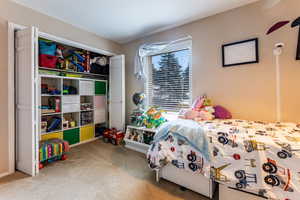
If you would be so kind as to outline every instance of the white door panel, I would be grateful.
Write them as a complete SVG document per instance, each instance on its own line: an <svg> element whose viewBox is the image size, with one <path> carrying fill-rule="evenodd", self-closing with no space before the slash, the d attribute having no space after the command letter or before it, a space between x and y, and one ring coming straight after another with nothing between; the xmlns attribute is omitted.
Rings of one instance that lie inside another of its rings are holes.
<svg viewBox="0 0 300 200"><path fill-rule="evenodd" d="M32 27L27 29L21 30L16 32L16 73L15 77L16 83L16 150L16 169L33 176L38 172L38 136L37 132L38 128L37 121L38 112L37 86L36 82L37 78L37 29Z"/></svg>
<svg viewBox="0 0 300 200"><path fill-rule="evenodd" d="M110 59L110 74L109 95L110 99L109 104L109 114L110 128L116 128L120 130L124 130L125 128L125 56L123 55L118 55L120 56L115 56Z"/></svg>

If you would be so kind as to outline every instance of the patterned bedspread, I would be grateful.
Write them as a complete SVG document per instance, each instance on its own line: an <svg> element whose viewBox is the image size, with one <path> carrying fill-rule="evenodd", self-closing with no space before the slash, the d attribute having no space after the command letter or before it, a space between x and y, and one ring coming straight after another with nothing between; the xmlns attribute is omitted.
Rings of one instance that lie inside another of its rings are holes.
<svg viewBox="0 0 300 200"><path fill-rule="evenodd" d="M300 127L292 123L268 123L240 120L218 120L198 122L198 124L201 129L199 137L203 138L202 134L204 133L208 146L208 153L209 157L203 155L207 154L200 148L194 148L198 137L186 137L185 131L178 132L179 128L174 128L171 124L174 123L176 127L181 123L183 127L187 126L185 120L181 120L176 122L170 122L167 134L159 134L165 137L155 138L154 142L151 146L148 153L148 161L151 168L159 169L169 162L179 168L190 171L193 173L200 173L207 177L209 177L220 183L239 189L262 194L272 199L281 200L300 200ZM162 130L161 128L158 133Z"/></svg>

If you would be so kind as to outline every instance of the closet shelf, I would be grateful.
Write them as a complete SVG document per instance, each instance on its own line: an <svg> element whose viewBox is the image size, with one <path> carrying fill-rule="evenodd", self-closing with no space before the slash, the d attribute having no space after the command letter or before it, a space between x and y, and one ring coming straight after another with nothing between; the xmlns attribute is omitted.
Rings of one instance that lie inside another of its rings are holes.
<svg viewBox="0 0 300 200"><path fill-rule="evenodd" d="M41 94L41 96L46 97L58 97L63 95L53 95L45 94Z"/></svg>
<svg viewBox="0 0 300 200"><path fill-rule="evenodd" d="M68 73L77 74L88 75L93 76L104 77L108 77L108 75L98 74L86 72L81 72L71 71L58 69L54 68L40 67L39 68L39 69L44 70L54 71Z"/></svg>
<svg viewBox="0 0 300 200"><path fill-rule="evenodd" d="M43 113L40 115L45 116L58 115L62 114L60 113L62 112L57 112L53 113Z"/></svg>

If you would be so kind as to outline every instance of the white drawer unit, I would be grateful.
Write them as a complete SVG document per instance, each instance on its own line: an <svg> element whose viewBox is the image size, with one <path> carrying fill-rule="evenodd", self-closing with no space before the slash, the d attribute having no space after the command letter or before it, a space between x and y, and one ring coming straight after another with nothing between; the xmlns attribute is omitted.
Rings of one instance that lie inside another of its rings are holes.
<svg viewBox="0 0 300 200"><path fill-rule="evenodd" d="M80 96L78 95L64 95L62 99L63 99L62 103L65 104L80 104Z"/></svg>
<svg viewBox="0 0 300 200"><path fill-rule="evenodd" d="M212 198L215 191L215 183L210 179L205 177L200 174L191 173L185 170L176 168L176 167L169 163L157 172L157 179L162 178L194 191L207 197ZM239 199L243 199L244 200L243 198L239 198Z"/></svg>
<svg viewBox="0 0 300 200"><path fill-rule="evenodd" d="M80 110L80 104L70 103L66 104L64 104L62 105L62 109L63 113L79 112Z"/></svg>
<svg viewBox="0 0 300 200"><path fill-rule="evenodd" d="M94 81L84 80L80 80L80 84L79 82L80 88L80 95L93 96L95 93L95 85Z"/></svg>
<svg viewBox="0 0 300 200"><path fill-rule="evenodd" d="M101 109L103 110L95 110L94 113L94 123L97 124L101 123L105 123L107 119L106 118L106 109Z"/></svg>

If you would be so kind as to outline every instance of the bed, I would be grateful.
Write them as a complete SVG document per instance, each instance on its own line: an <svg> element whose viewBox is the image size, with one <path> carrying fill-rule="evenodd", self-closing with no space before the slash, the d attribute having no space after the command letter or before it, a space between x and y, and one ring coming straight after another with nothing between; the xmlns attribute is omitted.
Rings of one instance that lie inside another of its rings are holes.
<svg viewBox="0 0 300 200"><path fill-rule="evenodd" d="M235 120L217 120L196 122L191 120L184 120L180 119L171 122L165 123L157 132L153 143L150 147L147 157L149 165L151 168L157 171L158 177L162 177L200 193L211 198L213 194L214 185L213 182L216 181L224 186L247 192L261 195L273 199L283 199L296 200L300 194L299 182L300 178L299 174L300 170L300 127L292 123L266 123L257 121Z"/></svg>

